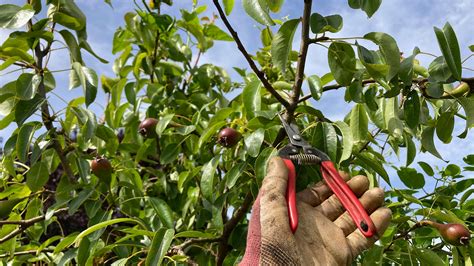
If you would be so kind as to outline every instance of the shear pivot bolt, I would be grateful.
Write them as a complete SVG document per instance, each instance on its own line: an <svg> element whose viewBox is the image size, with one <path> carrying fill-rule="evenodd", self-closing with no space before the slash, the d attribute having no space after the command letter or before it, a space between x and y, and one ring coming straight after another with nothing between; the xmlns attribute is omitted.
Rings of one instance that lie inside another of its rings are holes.
<svg viewBox="0 0 474 266"><path fill-rule="evenodd" d="M301 137L298 135L293 135L292 138L297 141L301 140Z"/></svg>

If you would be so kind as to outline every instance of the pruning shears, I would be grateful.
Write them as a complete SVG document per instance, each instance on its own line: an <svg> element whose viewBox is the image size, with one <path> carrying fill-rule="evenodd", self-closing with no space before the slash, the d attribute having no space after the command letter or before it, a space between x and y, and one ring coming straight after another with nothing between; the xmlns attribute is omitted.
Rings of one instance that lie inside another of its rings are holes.
<svg viewBox="0 0 474 266"><path fill-rule="evenodd" d="M290 227L293 233L296 231L298 224L298 215L296 205L296 172L295 165L320 165L320 169L323 179L336 196L347 211L358 228L364 236L368 238L376 235L376 229L373 222L359 200L354 193L342 178L335 167L334 163L330 159L324 152L311 146L307 141L303 139L297 126L294 122L287 123L280 114L278 114L289 139L289 144L280 149L278 154L283 160L288 170L288 181L286 198L287 202Z"/></svg>

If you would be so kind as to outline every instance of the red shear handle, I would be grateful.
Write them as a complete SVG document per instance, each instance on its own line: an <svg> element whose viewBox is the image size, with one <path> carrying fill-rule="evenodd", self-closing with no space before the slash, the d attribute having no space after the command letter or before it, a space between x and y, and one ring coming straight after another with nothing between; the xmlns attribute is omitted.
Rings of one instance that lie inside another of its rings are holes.
<svg viewBox="0 0 474 266"><path fill-rule="evenodd" d="M331 161L323 161L321 164L321 170L323 177L327 184L334 193L339 200L343 206L347 211L358 228L364 236L368 238L373 236L377 236L377 232L375 226L373 222L360 202L353 192L339 174L334 165Z"/></svg>
<svg viewBox="0 0 474 266"><path fill-rule="evenodd" d="M284 163L285 163L288 170L288 180L286 196L287 204L288 208L288 212L290 227L294 234L296 230L298 225L298 217L296 205L296 174L295 167L292 161L288 159L283 159Z"/></svg>

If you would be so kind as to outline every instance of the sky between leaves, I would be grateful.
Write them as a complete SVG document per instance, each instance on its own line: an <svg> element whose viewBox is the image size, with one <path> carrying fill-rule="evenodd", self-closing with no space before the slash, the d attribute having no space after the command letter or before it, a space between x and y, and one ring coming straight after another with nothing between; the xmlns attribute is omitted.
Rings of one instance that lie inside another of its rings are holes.
<svg viewBox="0 0 474 266"><path fill-rule="evenodd" d="M373 31L380 31L392 35L397 41L400 51L409 56L416 45L424 52L441 55L432 26L441 28L448 20L456 32L461 47L462 59L466 58L470 53L468 46L474 44L474 17L471 13L474 8L474 0L454 0L450 1L440 0L384 0L378 12L369 20L363 11L350 9L346 0L314 0L312 11L323 15L340 14L344 20L344 26L341 32L330 36L339 37L357 37ZM103 64L89 56L83 56L87 66L95 69L98 75L102 74L113 77L112 66L115 56L111 53L113 35L116 28L124 24L122 15L135 8L132 0L112 0L113 9L100 0L75 0L87 17L88 40L97 54L108 60L110 64ZM214 47L201 58L200 63L209 62L225 68L234 79L238 80L238 74L231 68L235 66L249 69L235 44L231 42L216 42ZM256 52L260 44L259 31L260 26L244 13L240 0L236 0L235 8L229 19L234 26L250 53ZM344 89L324 93L321 101L313 104L332 120L341 120L352 106L344 101ZM453 163L461 163L464 155L474 152L474 135L471 131L465 139L454 137L451 143L446 145L436 141L437 147L443 157ZM67 106L61 98L67 101L82 94L81 87L68 92L68 71L55 73L57 86L56 95L49 95L55 112ZM328 72L326 48L311 45L307 61L306 75L316 74L321 76ZM277 19L301 17L303 1L287 0L280 13L272 16ZM52 55L48 65L51 70L63 70L69 68L69 56L65 50L57 50ZM176 0L173 7L164 6L162 12L179 16L179 10L191 8L192 0ZM415 161L424 161L434 166L442 167L447 164L426 152L418 155ZM97 99L91 107L98 117L103 113L105 98L100 89ZM405 162L405 155L403 149L398 158L393 155L387 155L390 162L397 166L403 166ZM211 0L200 0L198 4L208 6L205 14L209 16L216 12ZM18 76L18 72L6 75L0 74L0 87ZM17 126L13 124L0 132L0 137L7 138ZM421 55L417 57L426 68L433 58L425 55ZM465 122L458 120L454 135L460 134L464 130ZM22 5L27 1L21 0L1 0L1 4L11 4ZM9 31L0 30L0 43L7 38ZM474 58L470 58L464 66L474 69ZM462 77L473 77L474 72L464 69ZM299 47L298 32L293 46L296 51ZM391 176L396 176L395 172L388 169ZM308 87L304 87L305 94L309 93ZM219 19L218 25L223 26ZM61 47L59 43L55 47Z"/></svg>

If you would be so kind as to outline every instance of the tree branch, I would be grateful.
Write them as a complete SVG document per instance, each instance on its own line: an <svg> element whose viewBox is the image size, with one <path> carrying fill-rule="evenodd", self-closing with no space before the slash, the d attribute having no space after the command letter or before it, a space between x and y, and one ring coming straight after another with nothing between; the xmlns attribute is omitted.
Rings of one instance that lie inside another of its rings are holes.
<svg viewBox="0 0 474 266"><path fill-rule="evenodd" d="M258 69L258 68L246 50L239 37L237 33L233 28L227 18L218 0L212 0L223 22L235 41L238 48L245 58L251 68L260 80L265 88L287 109L290 105L273 87L269 82L265 76L264 72ZM305 0L308 1L310 0Z"/></svg>
<svg viewBox="0 0 474 266"><path fill-rule="evenodd" d="M48 43L47 47L42 51L39 42L34 49L35 61L35 67L36 73L40 75L41 79L38 88L38 93L44 100L41 106L41 115L43 123L48 131L50 137L52 141L53 147L57 153L60 160L62 166L70 181L74 181L74 175L72 170L63 151L61 144L57 139L57 135L53 123L53 118L50 113L49 110L48 102L46 98L46 89L44 83L44 76L43 61L44 57L48 54L51 48L51 43ZM31 32L31 30L33 25L31 19L28 23L28 27ZM52 25L51 31L53 32L55 24Z"/></svg>
<svg viewBox="0 0 474 266"><path fill-rule="evenodd" d="M253 201L253 197L251 192L248 192L245 197L243 202L239 209L235 211L233 217L224 225L223 234L222 234L218 249L217 261L217 265L222 265L225 258L229 250L228 240L232 232L237 225L245 215L248 211Z"/></svg>
<svg viewBox="0 0 474 266"><path fill-rule="evenodd" d="M10 253L0 254L0 258L5 258L13 256L30 255L36 255L38 251L39 250L28 250L24 251L20 251L12 253ZM52 252L55 250L53 249L44 249L40 251L43 252Z"/></svg>
<svg viewBox="0 0 474 266"><path fill-rule="evenodd" d="M298 57L295 82L293 88L293 93L291 102L289 112L292 113L299 103L299 99L301 92L302 83L304 79L304 74L305 66L307 55L308 48L310 43L309 32L309 28L310 18L311 12L312 0L304 0L304 10L302 20L302 27L301 38L300 51Z"/></svg>
<svg viewBox="0 0 474 266"><path fill-rule="evenodd" d="M33 218L25 220L11 221L6 220L2 221L0 221L0 226L3 225L9 224L14 225L19 225L19 227L6 235L2 238L0 240L0 244L4 243L5 242L26 230L29 227L33 225L38 222L45 220L46 216L47 215L43 215L41 216L33 217ZM53 215L56 215L69 209L70 208L66 207L54 211Z"/></svg>
<svg viewBox="0 0 474 266"><path fill-rule="evenodd" d="M335 90L346 86L338 84L331 84L333 85L328 85L323 87L322 90L323 92L331 90ZM471 92L474 91L474 77L471 77L467 78L462 78L461 81L466 82L470 87ZM412 83L423 83L428 81L428 79L426 78L416 78L418 79L413 79ZM372 79L362 80L362 85L372 84L378 82ZM303 97L297 102L303 102L311 98L313 96L309 95L307 95ZM449 97L442 97L438 99L440 99L447 98L451 98ZM430 98L429 95L428 98Z"/></svg>

